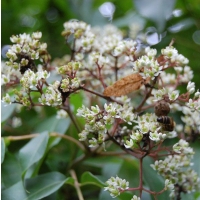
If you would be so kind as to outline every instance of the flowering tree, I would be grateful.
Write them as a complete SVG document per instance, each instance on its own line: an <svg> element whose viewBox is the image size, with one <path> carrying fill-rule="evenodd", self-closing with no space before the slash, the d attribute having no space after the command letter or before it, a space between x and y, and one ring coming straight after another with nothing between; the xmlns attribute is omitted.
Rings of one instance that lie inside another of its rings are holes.
<svg viewBox="0 0 200 200"><path fill-rule="evenodd" d="M174 40L160 52L144 45L133 38L128 40L123 38L123 33L113 25L108 25L103 28L91 27L87 23L76 21L65 22L62 34L72 53L61 58L51 61L51 57L47 50L47 44L41 42L42 33L25 34L13 35L10 39L13 44L6 53L8 60L3 64L2 73L3 96L2 100L7 106L7 119L12 113L12 120L7 122L7 125L12 125L11 132L22 125L21 119L17 117L18 113L35 110L35 115L41 121L48 117L45 113L45 108L50 107L57 112L56 116L41 129L34 129L34 133L3 137L2 144L2 152L3 172L9 172L9 164L18 164L15 180L3 182L4 186L2 197L7 200L12 199L10 195L18 195L18 199L40 199L56 193L65 183L75 187L79 200L84 199L85 192L81 186L91 184L108 191L113 198L118 196L124 199L130 199L134 200L149 197L160 200L160 195L169 195L173 199L181 199L182 194L198 191L200 180L197 173L192 169L192 159L195 153L190 143L199 137L200 125L200 91L195 89L195 84L192 80L194 71L188 66L189 60L179 53L174 46ZM95 163L101 157L120 157L120 160L130 160L130 165L134 172L130 171L126 180L114 171L107 181L102 175L99 179L88 170L83 170L79 181L75 170L88 161ZM66 154L74 154L64 172L52 166L54 161L49 165L48 174L42 171L44 164L48 165L52 149L59 146L62 138L69 145L74 144L77 148L71 148ZM20 147L15 155L9 155L9 144L13 141L31 139L29 142ZM147 173L151 173L156 172L149 182ZM57 123L53 129L50 123ZM5 173L4 179L10 176ZM78 98L78 104L73 98ZM30 120L26 114L26 121ZM160 187L153 187L154 183ZM133 184L130 179L135 179ZM185 89L180 88L183 84ZM12 109L10 104L15 105ZM177 113L181 113L178 118Z"/></svg>

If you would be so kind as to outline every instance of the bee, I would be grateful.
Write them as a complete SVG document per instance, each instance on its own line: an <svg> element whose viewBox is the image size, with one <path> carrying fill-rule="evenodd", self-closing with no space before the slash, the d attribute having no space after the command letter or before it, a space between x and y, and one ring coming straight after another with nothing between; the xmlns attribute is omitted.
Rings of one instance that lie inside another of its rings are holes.
<svg viewBox="0 0 200 200"><path fill-rule="evenodd" d="M161 125L164 131L173 131L175 126L175 122L174 122L173 118L166 116L161 116L157 118L157 120Z"/></svg>

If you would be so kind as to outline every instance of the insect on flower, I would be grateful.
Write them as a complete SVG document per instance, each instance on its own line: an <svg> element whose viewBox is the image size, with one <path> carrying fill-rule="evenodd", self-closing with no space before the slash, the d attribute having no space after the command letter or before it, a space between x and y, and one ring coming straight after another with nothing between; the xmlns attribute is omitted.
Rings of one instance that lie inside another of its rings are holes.
<svg viewBox="0 0 200 200"><path fill-rule="evenodd" d="M112 85L111 85L106 88L105 89L103 93L104 95L109 97L114 96L116 97L129 94L130 93L139 89L142 85L147 83L150 80L148 79L143 79L143 77L138 73L134 73L136 74L133 74L126 76L123 78L117 81Z"/></svg>
<svg viewBox="0 0 200 200"><path fill-rule="evenodd" d="M161 116L157 118L157 120L161 125L164 131L173 131L175 126L175 122L174 122L173 118L166 116Z"/></svg>

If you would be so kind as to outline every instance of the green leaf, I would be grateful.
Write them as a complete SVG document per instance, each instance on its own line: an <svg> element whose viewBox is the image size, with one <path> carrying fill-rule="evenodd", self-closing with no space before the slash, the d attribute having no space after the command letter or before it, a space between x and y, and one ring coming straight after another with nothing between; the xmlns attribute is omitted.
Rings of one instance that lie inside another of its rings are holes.
<svg viewBox="0 0 200 200"><path fill-rule="evenodd" d="M153 164L153 162L151 158L147 157L146 156L143 160L143 170L144 182L148 188L149 188L153 191L159 192L159 191L163 189L165 185L164 180L151 166L150 168L150 164ZM169 192L167 191L163 193L157 198L162 199L169 199Z"/></svg>
<svg viewBox="0 0 200 200"><path fill-rule="evenodd" d="M7 152L5 155L5 158L3 163L1 167L2 172L1 175L2 183L3 187L8 188L20 181L21 181L21 174L22 172L18 161L14 155Z"/></svg>
<svg viewBox="0 0 200 200"><path fill-rule="evenodd" d="M41 199L47 196L48 196L56 191L64 184L68 181L68 178L67 178L62 174L58 172L52 172L50 173L49 173L37 176L37 177L25 180L26 189L28 192L28 198L23 199L26 200L32 200Z"/></svg>
<svg viewBox="0 0 200 200"><path fill-rule="evenodd" d="M18 182L9 188L3 191L2 190L2 194L1 196L2 200L22 200L27 199L27 195L25 190L23 186L23 182L21 181L19 182Z"/></svg>
<svg viewBox="0 0 200 200"><path fill-rule="evenodd" d="M104 183L95 176L89 172L84 172L81 177L81 186L90 184L95 185L99 187L104 187L105 185L105 183Z"/></svg>
<svg viewBox="0 0 200 200"><path fill-rule="evenodd" d="M42 131L56 132L60 134L64 134L67 130L68 129L70 124L70 120L69 118L63 119L58 119L57 120L56 115L55 115L51 117L45 120L44 120L36 127L35 132L44 132ZM51 137L49 138L48 149L49 149L56 145L60 142L61 138L57 137Z"/></svg>
<svg viewBox="0 0 200 200"><path fill-rule="evenodd" d="M112 176L116 176L118 174L121 167L123 163L123 160L120 158L115 158L117 157L113 158L107 157L108 158L104 157L106 158L100 160L101 164L100 167L101 165L102 171L102 175L108 179L109 178ZM98 163L98 161L95 161L95 163Z"/></svg>
<svg viewBox="0 0 200 200"><path fill-rule="evenodd" d="M15 104L7 105L3 103L1 103L1 122L3 122L7 120L12 114L14 111L16 105Z"/></svg>
<svg viewBox="0 0 200 200"><path fill-rule="evenodd" d="M65 183L70 185L73 186L74 186L74 179L71 177L69 177L66 181Z"/></svg>
<svg viewBox="0 0 200 200"><path fill-rule="evenodd" d="M45 131L52 132L57 132L61 134L64 134L68 128L70 123L70 119L69 118L63 119L57 119L55 114L54 116L50 116L52 117L45 119L47 120L43 120L35 129L35 132L41 132Z"/></svg>
<svg viewBox="0 0 200 200"><path fill-rule="evenodd" d="M62 134L66 133L66 132L69 127L70 123L70 119L68 118L66 119L56 119L57 123L55 127L55 130L52 130L60 134ZM62 138L56 137L50 137L49 140L48 149L49 149L58 144Z"/></svg>
<svg viewBox="0 0 200 200"><path fill-rule="evenodd" d="M35 163L37 162L43 157L46 150L47 145L49 136L47 132L41 133L38 137L34 138L30 141L22 148L20 149L19 154L19 158L21 167L22 167L23 172L24 174L26 170Z"/></svg>
<svg viewBox="0 0 200 200"><path fill-rule="evenodd" d="M121 166L119 173L117 174L120 178L125 179L128 181L129 181L129 187L134 188L134 187L138 187L139 183L139 161L136 159L130 158L126 158L128 159L124 160L122 165Z"/></svg>
<svg viewBox="0 0 200 200"><path fill-rule="evenodd" d="M5 155L5 143L3 138L1 138L1 163L3 163Z"/></svg>

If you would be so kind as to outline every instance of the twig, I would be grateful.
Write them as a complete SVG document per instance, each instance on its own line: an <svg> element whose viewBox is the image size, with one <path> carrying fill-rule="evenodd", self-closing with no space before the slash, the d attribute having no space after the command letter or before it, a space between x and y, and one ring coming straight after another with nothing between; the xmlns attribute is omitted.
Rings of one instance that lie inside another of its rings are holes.
<svg viewBox="0 0 200 200"><path fill-rule="evenodd" d="M59 137L72 142L76 144L81 150L85 151L85 149L83 145L77 140L72 137L67 135L63 135L55 132L53 132L48 135L51 137ZM13 136L3 137L9 140L10 141L14 141L25 140L34 138L40 135L41 134L35 133L37 134L33 134L18 136Z"/></svg>
<svg viewBox="0 0 200 200"><path fill-rule="evenodd" d="M77 179L77 177L74 170L70 170L70 173L75 182L75 185L74 183L78 196L79 200L84 200L80 187L80 185Z"/></svg>
<svg viewBox="0 0 200 200"><path fill-rule="evenodd" d="M106 99L106 100L111 102L115 102L121 105L122 105L124 104L120 102L109 97L103 95L94 91L88 89L82 86L80 86L80 90L81 89L88 92L100 97Z"/></svg>

